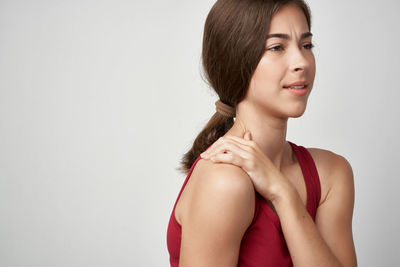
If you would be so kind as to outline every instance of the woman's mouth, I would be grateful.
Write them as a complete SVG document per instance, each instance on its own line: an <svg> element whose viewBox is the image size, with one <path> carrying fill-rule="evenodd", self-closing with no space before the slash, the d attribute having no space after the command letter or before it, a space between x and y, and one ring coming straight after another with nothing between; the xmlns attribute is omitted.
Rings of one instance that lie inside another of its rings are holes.
<svg viewBox="0 0 400 267"><path fill-rule="evenodd" d="M286 89L293 94L297 96L301 96L306 94L307 92L307 85L301 85L297 86L284 86L284 89Z"/></svg>

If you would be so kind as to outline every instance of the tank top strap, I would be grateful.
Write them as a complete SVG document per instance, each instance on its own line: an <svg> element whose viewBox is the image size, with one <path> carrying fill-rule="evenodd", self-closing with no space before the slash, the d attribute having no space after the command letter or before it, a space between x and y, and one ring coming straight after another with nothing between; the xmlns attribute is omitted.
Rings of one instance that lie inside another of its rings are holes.
<svg viewBox="0 0 400 267"><path fill-rule="evenodd" d="M311 155L308 150L304 147L293 143L288 141L291 145L301 168L305 182L307 194L307 209L309 213L315 221L316 212L319 205L320 200L321 196L321 188L320 181L317 169L314 161Z"/></svg>
<svg viewBox="0 0 400 267"><path fill-rule="evenodd" d="M173 213L175 210L175 208L180 197L192 173L194 168L197 163L201 158L201 156L199 156L199 158L198 156L192 165L185 179L183 184L175 201L175 203L173 209Z"/></svg>

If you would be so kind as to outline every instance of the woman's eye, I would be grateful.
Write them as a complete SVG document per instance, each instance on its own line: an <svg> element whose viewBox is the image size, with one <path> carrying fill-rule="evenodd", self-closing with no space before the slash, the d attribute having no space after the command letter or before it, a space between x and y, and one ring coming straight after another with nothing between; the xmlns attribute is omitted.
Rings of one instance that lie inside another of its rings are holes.
<svg viewBox="0 0 400 267"><path fill-rule="evenodd" d="M268 50L273 51L281 51L282 50L282 46L280 45L276 46L275 46L268 49Z"/></svg>
<svg viewBox="0 0 400 267"><path fill-rule="evenodd" d="M305 44L303 47L310 50L315 47L314 46L312 43L308 43L310 44Z"/></svg>
<svg viewBox="0 0 400 267"><path fill-rule="evenodd" d="M266 50L273 51L282 51L284 49L282 45L278 45L271 47ZM308 44L303 45L303 49L304 48L308 50L312 50L313 47L314 49L314 45L312 43L308 43Z"/></svg>

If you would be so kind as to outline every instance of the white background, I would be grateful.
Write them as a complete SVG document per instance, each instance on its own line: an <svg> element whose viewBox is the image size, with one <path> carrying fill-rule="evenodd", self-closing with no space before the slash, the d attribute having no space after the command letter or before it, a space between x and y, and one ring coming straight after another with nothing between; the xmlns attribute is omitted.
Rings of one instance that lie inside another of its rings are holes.
<svg viewBox="0 0 400 267"><path fill-rule="evenodd" d="M185 177L175 170L182 155L214 112L216 97L201 79L201 46L204 22L214 0L122 1L54 1L0 0L0 266L169 266L166 232L172 208ZM354 238L359 266L396 266L398 257L399 192L399 89L400 67L398 12L400 5L398 1L341 1L314 0L309 2L312 12L317 74L306 112L301 118L289 120L287 139L299 145L328 149L346 157L352 165L355 177L356 197L353 221Z"/></svg>

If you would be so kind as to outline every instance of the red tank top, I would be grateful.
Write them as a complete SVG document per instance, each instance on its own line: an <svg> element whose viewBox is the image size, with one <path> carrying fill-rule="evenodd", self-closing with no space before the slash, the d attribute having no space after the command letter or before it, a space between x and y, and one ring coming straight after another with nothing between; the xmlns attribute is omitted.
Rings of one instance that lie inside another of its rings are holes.
<svg viewBox="0 0 400 267"><path fill-rule="evenodd" d="M256 191L255 200L255 212L253 220L244 235L241 242L238 262L238 266L245 267L278 266L280 267L293 266L292 262L281 227L279 218L261 195ZM289 141L301 168L305 182L307 194L307 201L306 208L313 220L315 221L316 211L320 201L321 194L321 190L319 178L315 164L310 154L306 148L295 144ZM175 219L174 213L177 202L192 172L194 167L200 158L199 156L190 169L178 196L176 201L169 221L167 233L167 245L170 256L170 263L171 267L178 267L181 241L181 227Z"/></svg>

